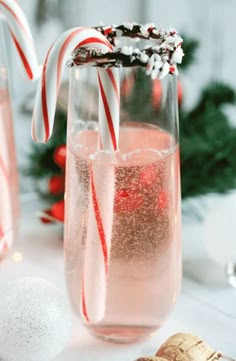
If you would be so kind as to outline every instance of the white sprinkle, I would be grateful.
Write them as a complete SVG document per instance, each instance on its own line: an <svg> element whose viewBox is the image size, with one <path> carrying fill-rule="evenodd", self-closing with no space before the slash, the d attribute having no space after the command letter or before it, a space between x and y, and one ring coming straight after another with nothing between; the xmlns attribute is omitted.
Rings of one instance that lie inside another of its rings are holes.
<svg viewBox="0 0 236 361"><path fill-rule="evenodd" d="M133 51L132 47L130 47L124 46L123 48L122 46L121 53L128 56L132 55Z"/></svg>
<svg viewBox="0 0 236 361"><path fill-rule="evenodd" d="M160 56L161 55L155 54L153 54L153 58L155 63L155 67L156 66L160 67L162 64L162 60Z"/></svg>
<svg viewBox="0 0 236 361"><path fill-rule="evenodd" d="M155 45L152 47L153 51L159 52L158 51L160 50L160 46L159 45Z"/></svg>
<svg viewBox="0 0 236 361"><path fill-rule="evenodd" d="M151 79L156 79L157 78L159 73L159 69L154 69L153 71L152 69L151 75Z"/></svg>
<svg viewBox="0 0 236 361"><path fill-rule="evenodd" d="M150 36L150 34L148 30L149 28L153 28L156 26L152 23L147 23L149 24L142 25L140 30L143 36L148 37Z"/></svg>
<svg viewBox="0 0 236 361"><path fill-rule="evenodd" d="M152 33L158 36L160 33L158 29L154 29L153 28Z"/></svg>
<svg viewBox="0 0 236 361"><path fill-rule="evenodd" d="M117 29L116 32L116 37L119 38L123 35L123 32L119 29Z"/></svg>
<svg viewBox="0 0 236 361"><path fill-rule="evenodd" d="M179 63L179 65L182 61L183 55L184 55L183 50L181 47L177 47L177 48L174 52L172 56L171 61L173 63Z"/></svg>
<svg viewBox="0 0 236 361"><path fill-rule="evenodd" d="M165 62L161 71L159 74L159 79L161 79L165 77L169 72L169 70L170 66L168 62Z"/></svg>
<svg viewBox="0 0 236 361"><path fill-rule="evenodd" d="M133 54L139 54L140 52L141 51L137 48L136 47L133 51Z"/></svg>
<svg viewBox="0 0 236 361"><path fill-rule="evenodd" d="M128 29L132 31L134 24L134 23L125 22L124 24L123 22L123 26L127 29Z"/></svg>
<svg viewBox="0 0 236 361"><path fill-rule="evenodd" d="M165 41L167 44L170 44L174 42L175 40L176 39L172 36L168 36Z"/></svg>
<svg viewBox="0 0 236 361"><path fill-rule="evenodd" d="M141 53L140 60L141 62L145 64L146 63L148 63L149 59L148 55Z"/></svg>

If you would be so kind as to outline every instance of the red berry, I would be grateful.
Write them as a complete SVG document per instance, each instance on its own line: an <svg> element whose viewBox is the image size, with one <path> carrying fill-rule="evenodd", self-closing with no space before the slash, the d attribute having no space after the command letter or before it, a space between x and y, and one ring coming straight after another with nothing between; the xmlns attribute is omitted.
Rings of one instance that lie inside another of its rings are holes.
<svg viewBox="0 0 236 361"><path fill-rule="evenodd" d="M53 156L54 161L60 168L65 169L66 163L66 145L59 145L55 150Z"/></svg>
<svg viewBox="0 0 236 361"><path fill-rule="evenodd" d="M59 221L62 222L64 222L64 209L65 207L64 200L61 200L57 202L51 207L51 215Z"/></svg>
<svg viewBox="0 0 236 361"><path fill-rule="evenodd" d="M50 178L48 182L48 186L50 193L55 195L62 194L65 190L65 176L63 175L55 175Z"/></svg>
<svg viewBox="0 0 236 361"><path fill-rule="evenodd" d="M140 193L136 192L133 190L126 189L116 190L114 209L116 213L134 212L135 211L139 209L143 202L143 197Z"/></svg>

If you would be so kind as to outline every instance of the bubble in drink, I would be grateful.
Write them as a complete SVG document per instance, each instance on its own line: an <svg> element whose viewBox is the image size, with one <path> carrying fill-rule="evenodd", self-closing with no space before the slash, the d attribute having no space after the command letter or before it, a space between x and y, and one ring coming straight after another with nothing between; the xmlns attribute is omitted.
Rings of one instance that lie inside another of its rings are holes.
<svg viewBox="0 0 236 361"><path fill-rule="evenodd" d="M114 192L112 226L112 231L104 317L99 323L87 325L93 333L122 340L127 338L131 340L149 333L159 328L173 307L180 288L181 272L180 210L179 155L179 148L174 143L173 137L168 133L155 126L150 126L140 123L126 123L120 127L120 137L119 152L115 155L111 153L96 154L97 149L98 133L93 130L87 130L81 131L72 143L69 139L67 170L68 174L66 191L67 201L65 237L66 267L67 282L72 303L77 314L81 314L81 299L84 257L86 257L86 242L97 242L97 240L87 238L88 233L90 178L90 168L100 165L106 175L111 167L114 171ZM99 182L103 182L102 175ZM98 204L102 201L98 197ZM83 146L78 148L77 143Z"/></svg>

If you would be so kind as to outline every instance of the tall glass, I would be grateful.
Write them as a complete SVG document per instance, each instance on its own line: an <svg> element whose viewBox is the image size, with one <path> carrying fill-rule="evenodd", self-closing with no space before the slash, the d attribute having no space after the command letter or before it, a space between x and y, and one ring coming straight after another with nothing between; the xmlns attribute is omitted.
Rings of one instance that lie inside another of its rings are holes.
<svg viewBox="0 0 236 361"><path fill-rule="evenodd" d="M176 77L170 74L162 80L151 80L141 67L121 69L120 74L120 123L118 152L99 151L99 134L98 130L99 96L96 67L84 67L70 68L70 84L67 139L68 143L66 189L65 250L66 276L70 298L76 313L92 333L105 339L122 342L127 342L145 337L161 327L174 305L181 285L181 234L178 123L178 114L176 90ZM99 276L97 247L102 229L92 230L100 227L96 208L103 208L102 220L104 228L110 229L109 250L105 288ZM90 319L84 297L84 290L87 286L89 272L91 276L89 282L90 291L87 302L98 309L100 317L94 321ZM92 176L96 169L97 175L97 205L91 207L91 198L94 198ZM96 218L97 222L91 221L92 217Z"/></svg>
<svg viewBox="0 0 236 361"><path fill-rule="evenodd" d="M4 257L10 250L14 242L16 234L19 211L18 186L18 178L14 137L12 113L8 80L8 67L7 50L5 46L7 39L7 35L5 31L5 23L0 16L0 259Z"/></svg>

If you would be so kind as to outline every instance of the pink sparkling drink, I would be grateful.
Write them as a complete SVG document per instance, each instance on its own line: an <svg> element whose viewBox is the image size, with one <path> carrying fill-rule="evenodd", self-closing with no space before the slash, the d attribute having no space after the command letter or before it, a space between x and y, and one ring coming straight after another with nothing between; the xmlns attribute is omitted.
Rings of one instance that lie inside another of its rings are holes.
<svg viewBox="0 0 236 361"><path fill-rule="evenodd" d="M92 332L109 338L112 334L117 340L134 339L149 333L159 328L163 323L173 306L180 288L181 272L180 215L179 162L179 151L178 146L170 147L172 137L167 133L157 128L135 123L131 123L121 128L121 136L120 153L115 165L104 158L103 167L115 167L115 193L109 274L107 282L107 297L105 315L102 321L97 324L87 324ZM85 250L88 214L89 170L95 160L91 160L91 155L96 151L97 141L97 133L93 131L85 131L80 133L76 144L69 144L67 171L67 201L68 202L65 239L66 244L65 248L67 261L66 268L68 287L73 305L77 313L81 313L81 301L82 267Z"/></svg>
<svg viewBox="0 0 236 361"><path fill-rule="evenodd" d="M0 89L0 258L4 257L12 247L15 239L19 214L18 184L18 176L17 169L13 127L10 97L6 89ZM0 69L0 77L3 78L6 70Z"/></svg>
<svg viewBox="0 0 236 361"><path fill-rule="evenodd" d="M134 83L129 85L130 77L125 84L125 91L121 97L119 143L117 151L99 150L98 145L100 141L98 127L98 98L95 85L97 81L90 81L89 74L95 70L82 68L78 76L78 69L71 69L67 140L66 196L65 207L66 212L65 225L65 266L67 285L72 305L76 313L91 333L102 338L120 342L129 342L145 337L161 327L174 306L181 284L181 229L178 121L175 78L170 75L160 83L162 94L158 100L158 109L148 111L152 101L139 99L127 103L127 97L132 97L132 90L138 98ZM103 249L104 261L99 258L97 244L102 246L101 224L104 229L104 237L108 237L109 247L107 257L106 278L99 276L99 265L106 266L105 253ZM93 182L95 189L96 201L94 201ZM100 209L99 218L96 208ZM145 114L151 118L142 118ZM90 221L95 216L96 222ZM147 89L142 90L147 93Z"/></svg>

